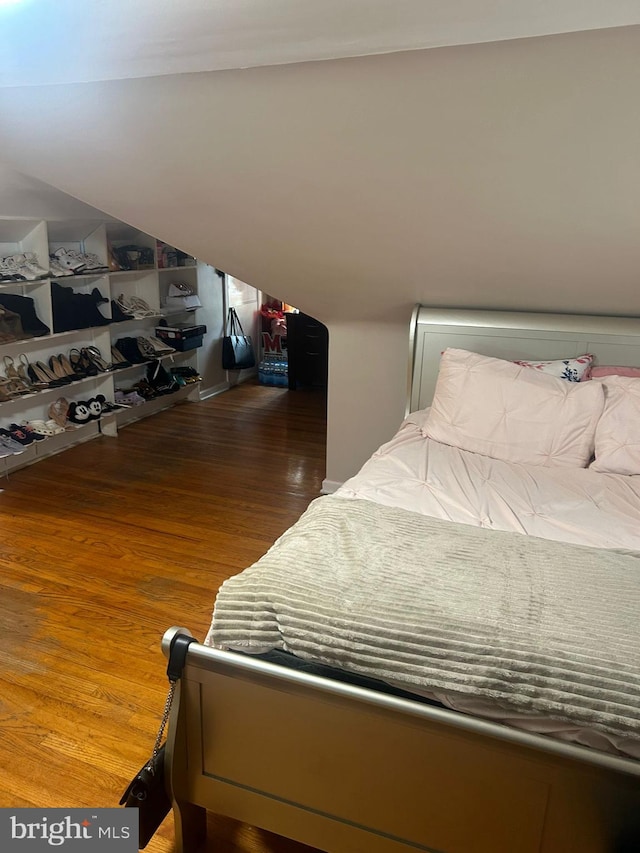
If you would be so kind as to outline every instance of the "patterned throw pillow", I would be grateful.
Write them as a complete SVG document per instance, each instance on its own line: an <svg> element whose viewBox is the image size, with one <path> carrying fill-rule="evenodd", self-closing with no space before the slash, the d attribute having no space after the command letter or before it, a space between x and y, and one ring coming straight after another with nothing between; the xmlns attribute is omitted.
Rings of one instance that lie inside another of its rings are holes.
<svg viewBox="0 0 640 853"><path fill-rule="evenodd" d="M537 370L543 373L572 382L578 382L587 380L591 378L591 368L594 357L592 354L585 354L574 358L549 361L515 361L516 364Z"/></svg>

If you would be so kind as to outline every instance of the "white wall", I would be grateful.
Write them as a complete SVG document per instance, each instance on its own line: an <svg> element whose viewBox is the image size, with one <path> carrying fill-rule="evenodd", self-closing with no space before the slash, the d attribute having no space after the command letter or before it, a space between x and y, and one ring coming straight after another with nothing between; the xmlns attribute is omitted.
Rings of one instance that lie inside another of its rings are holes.
<svg viewBox="0 0 640 853"><path fill-rule="evenodd" d="M48 184L19 172L5 164L0 163L0 216L20 218L47 219L75 219L104 220L106 217L104 213L64 193Z"/></svg>
<svg viewBox="0 0 640 853"><path fill-rule="evenodd" d="M273 293L326 323L331 331L327 479L341 481L399 424L403 411L409 318L415 304L640 315L640 147L640 27L308 64L70 86L0 90L0 149L5 160L142 229L178 245L265 292ZM83 116L82 133L59 117L59 103Z"/></svg>

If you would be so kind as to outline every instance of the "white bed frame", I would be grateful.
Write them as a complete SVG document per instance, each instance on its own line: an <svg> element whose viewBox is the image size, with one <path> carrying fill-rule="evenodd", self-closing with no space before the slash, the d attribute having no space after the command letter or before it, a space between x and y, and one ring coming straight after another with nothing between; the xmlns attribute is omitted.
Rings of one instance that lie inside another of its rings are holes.
<svg viewBox="0 0 640 853"><path fill-rule="evenodd" d="M398 853L417 850L450 853L623 853L640 850L640 762L620 758L447 710L320 678L193 643L174 701L167 744L168 787L175 813L177 853L195 853L205 845L207 809L334 853ZM409 409L423 408L431 401L440 350L452 345L506 358L546 359L595 352L600 363L640 365L640 321L622 318L434 310L418 307L412 323ZM162 639L166 655L174 635L186 629L171 628Z"/></svg>

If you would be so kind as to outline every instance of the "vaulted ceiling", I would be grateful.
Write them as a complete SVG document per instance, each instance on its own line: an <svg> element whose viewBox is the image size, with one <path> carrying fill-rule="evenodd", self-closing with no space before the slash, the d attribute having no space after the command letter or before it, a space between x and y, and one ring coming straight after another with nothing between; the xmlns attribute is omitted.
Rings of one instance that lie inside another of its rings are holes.
<svg viewBox="0 0 640 853"><path fill-rule="evenodd" d="M0 85L13 86L92 81L272 65L465 44L469 44L640 24L639 0L452 0L111 0L97 3L84 0L0 0L0 29L4 48L0 54Z"/></svg>

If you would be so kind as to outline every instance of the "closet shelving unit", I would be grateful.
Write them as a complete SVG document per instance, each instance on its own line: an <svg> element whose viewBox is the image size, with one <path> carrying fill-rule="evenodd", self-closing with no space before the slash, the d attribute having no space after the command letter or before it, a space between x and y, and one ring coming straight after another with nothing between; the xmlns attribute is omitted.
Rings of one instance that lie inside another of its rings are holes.
<svg viewBox="0 0 640 853"><path fill-rule="evenodd" d="M98 347L105 362L111 362L111 346L121 337L153 336L155 328L164 317L169 325L177 322L197 322L196 311L171 310L164 305L171 281L186 281L197 293L199 272L203 265L193 259L189 266L159 267L156 238L118 221L60 220L42 220L0 217L0 257L34 251L41 266L47 267L50 254L62 247L95 254L108 266L109 246L117 248L127 245L145 246L153 251L153 266L129 270L92 273L28 281L0 282L0 291L33 298L38 317L52 331L47 335L0 344L0 373L5 374L5 356L17 365L22 353L30 363L42 361L48 366L50 356L89 346ZM198 383L192 383L172 394L158 397L137 406L104 415L99 421L92 421L26 447L23 453L0 459L0 474L19 468L102 434L116 436L119 428L187 399L199 400ZM87 400L101 393L112 403L117 388L130 388L138 380L146 376L146 363L77 380L70 384L18 396L0 404L0 426L38 419L48 420L48 408L59 396L71 401ZM91 293L95 287L109 300L98 308L105 318L111 319L111 301L120 295L140 297L150 306L153 316L61 332L54 332L51 292L52 281L78 292ZM168 369L175 364L197 366L197 349L161 357L162 364Z"/></svg>

